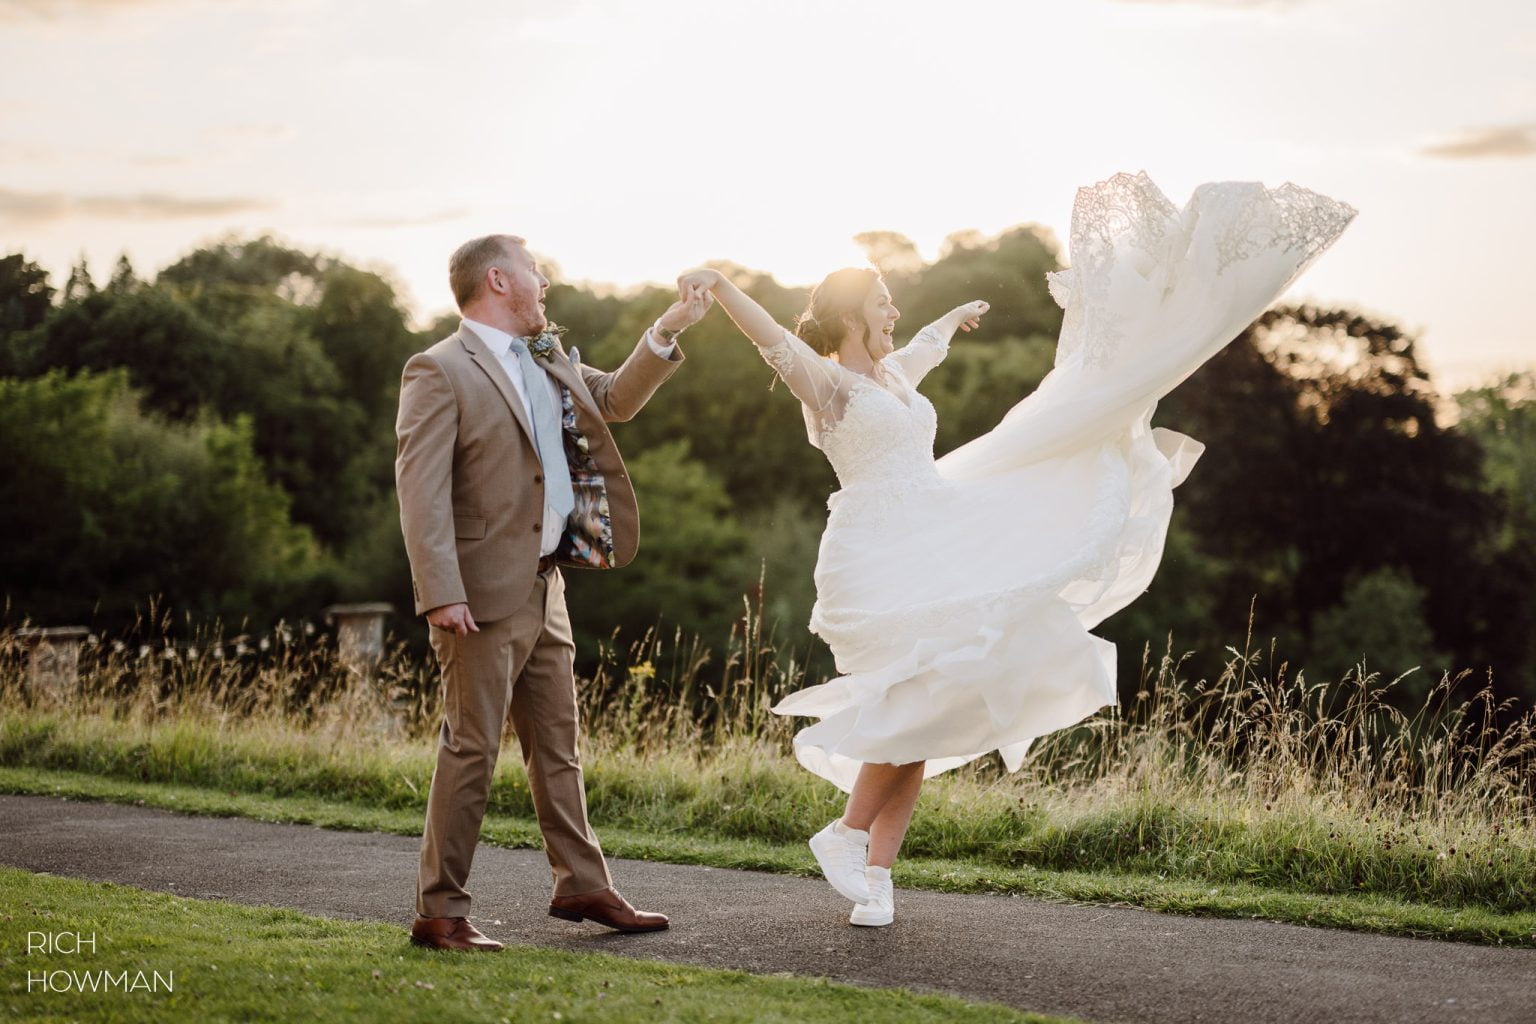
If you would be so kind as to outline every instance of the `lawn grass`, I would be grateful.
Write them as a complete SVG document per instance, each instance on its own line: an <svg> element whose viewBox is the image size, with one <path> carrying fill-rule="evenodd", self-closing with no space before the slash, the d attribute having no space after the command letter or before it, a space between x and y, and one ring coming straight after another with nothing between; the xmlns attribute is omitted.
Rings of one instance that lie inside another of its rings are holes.
<svg viewBox="0 0 1536 1024"><path fill-rule="evenodd" d="M497 955L440 953L411 947L396 926L325 919L290 911L195 900L110 884L83 882L0 868L0 1020L126 1022L177 1020L214 1021L394 1021L745 1022L1023 1022L1050 1024L1064 1020L946 997L850 986L817 980L759 976L616 957L519 947ZM127 972L129 980L143 972L149 990L123 991L133 980L106 992L45 991L39 976L60 971L88 974ZM95 947L76 954L28 952L27 932L92 935Z"/></svg>
<svg viewBox="0 0 1536 1024"><path fill-rule="evenodd" d="M1318 895L1241 883L1216 886L1186 878L1118 872L1057 870L993 866L955 859L905 858L898 863L894 876L898 886L946 892L1013 894L1057 902L1132 906L1169 913L1274 921L1403 936L1536 948L1536 910L1503 913L1475 905L1453 908L1413 903L1368 894ZM423 819L419 811L304 796L276 796L192 786L113 779L81 773L0 767L0 791L156 807L186 813L419 836ZM805 846L770 843L761 840L646 831L623 827L599 827L605 851L613 857L764 871L814 878L818 871ZM491 813L483 823L482 842L514 848L539 848L541 841L533 820Z"/></svg>

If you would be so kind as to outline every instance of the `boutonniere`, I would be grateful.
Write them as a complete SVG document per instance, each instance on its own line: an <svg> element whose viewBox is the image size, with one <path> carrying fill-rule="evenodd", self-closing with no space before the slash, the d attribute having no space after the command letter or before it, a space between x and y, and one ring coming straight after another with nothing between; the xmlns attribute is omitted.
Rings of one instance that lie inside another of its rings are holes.
<svg viewBox="0 0 1536 1024"><path fill-rule="evenodd" d="M567 328L551 321L539 335L528 342L529 351L535 357L541 359L549 359L557 349L560 337L566 333Z"/></svg>

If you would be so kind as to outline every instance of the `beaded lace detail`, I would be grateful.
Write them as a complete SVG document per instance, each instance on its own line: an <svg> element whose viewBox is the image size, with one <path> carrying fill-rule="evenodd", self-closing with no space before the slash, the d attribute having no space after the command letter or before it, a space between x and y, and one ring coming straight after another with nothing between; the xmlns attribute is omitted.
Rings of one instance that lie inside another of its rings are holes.
<svg viewBox="0 0 1536 1024"><path fill-rule="evenodd" d="M1157 402L1236 336L1344 229L1354 212L1343 204L1289 185L1272 191L1251 182L1202 184L1182 209L1175 208L1144 175L1120 175L1079 193L1070 245L1073 266L1049 277L1051 293L1066 311L1056 368L991 430L934 461L934 410L912 387L942 356L942 343L916 341L888 358L879 382L856 376L785 339L763 353L805 405L808 428L840 477L818 555L810 626L835 655L839 677L788 696L773 710L821 720L796 734L798 762L850 792L863 764L926 762L925 775L946 771L994 749L1016 771L1034 739L1072 725L1116 699L1114 646L1090 631L1147 591L1163 553L1174 494L1204 447L1192 438L1150 425Z"/></svg>
<svg viewBox="0 0 1536 1024"><path fill-rule="evenodd" d="M1286 285L1341 234L1357 211L1344 203L1289 183L1272 190L1252 182L1216 182L1198 187L1183 211L1174 206L1143 171L1134 175L1123 173L1077 192L1071 228L1072 267L1048 275L1049 292L1066 312L1055 365L1080 358L1086 366L1104 368L1115 362L1128 342L1120 298L1138 289L1170 290L1178 283L1167 276L1181 271L1208 274L1209 270L1183 259L1197 233L1207 224L1214 224L1215 278L1250 258L1284 259L1295 268Z"/></svg>
<svg viewBox="0 0 1536 1024"><path fill-rule="evenodd" d="M802 403L809 440L826 454L843 488L876 483L893 488L937 482L933 451L937 424L933 405L915 389L915 384L945 357L952 332L935 323L921 330L908 345L886 357L880 364L883 383L847 369L819 354L786 330L775 345L760 348L761 355Z"/></svg>

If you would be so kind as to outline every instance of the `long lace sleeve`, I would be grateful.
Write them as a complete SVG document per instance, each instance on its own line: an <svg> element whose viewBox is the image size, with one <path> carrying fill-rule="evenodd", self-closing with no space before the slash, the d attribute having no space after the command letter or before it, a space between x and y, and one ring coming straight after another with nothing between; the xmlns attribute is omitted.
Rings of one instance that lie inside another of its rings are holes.
<svg viewBox="0 0 1536 1024"><path fill-rule="evenodd" d="M771 346L760 346L759 351L762 356L811 414L821 419L841 407L845 388L839 368L828 360L820 356L801 340L786 330L781 332L778 343Z"/></svg>
<svg viewBox="0 0 1536 1024"><path fill-rule="evenodd" d="M889 354L883 361L895 363L914 387L947 356L950 342L958 325L946 323L947 317L929 324L920 330L906 346Z"/></svg>

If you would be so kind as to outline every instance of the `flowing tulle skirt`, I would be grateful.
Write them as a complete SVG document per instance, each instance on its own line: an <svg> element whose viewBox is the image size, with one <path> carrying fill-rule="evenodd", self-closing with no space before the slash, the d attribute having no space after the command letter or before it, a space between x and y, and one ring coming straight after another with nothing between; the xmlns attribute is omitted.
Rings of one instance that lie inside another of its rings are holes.
<svg viewBox="0 0 1536 1024"><path fill-rule="evenodd" d="M817 601L810 624L834 652L840 677L786 697L774 711L821 719L796 735L796 757L810 770L849 791L861 763L925 762L930 777L997 749L1010 771L1019 768L1033 739L1074 724L1116 700L1114 646L1089 631L1145 591L1160 563L1176 488L1199 458L1203 444L1149 424L1157 401L1241 332L1340 234L1355 212L1343 203L1288 185L1272 191L1252 182L1203 184L1183 209L1173 207L1144 175L1123 175L1079 192L1074 208L1069 269L1050 276L1051 291L1066 311L1054 370L996 428L937 461L931 481L859 484L834 493L816 567Z"/></svg>

